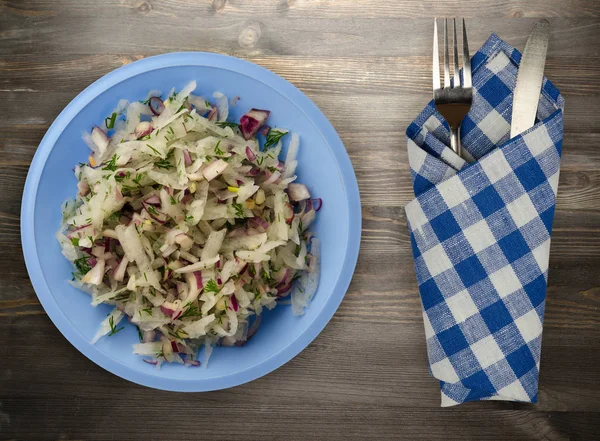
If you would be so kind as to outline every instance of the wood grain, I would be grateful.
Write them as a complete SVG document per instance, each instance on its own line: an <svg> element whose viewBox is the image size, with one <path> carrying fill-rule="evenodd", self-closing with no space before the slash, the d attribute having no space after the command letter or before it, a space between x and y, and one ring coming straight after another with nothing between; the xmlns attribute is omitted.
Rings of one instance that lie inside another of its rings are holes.
<svg viewBox="0 0 600 441"><path fill-rule="evenodd" d="M447 0L145 0L0 0L0 225L0 440L117 440L180 439L376 440L417 439L538 440L595 439L600 430L600 117L600 6L595 0ZM296 85L321 108L340 134L354 166L361 193L363 226L360 258L350 288L336 315L321 335L290 363L261 379L233 389L201 394L176 394L139 387L101 369L75 350L52 324L39 303L28 278L20 244L20 200L29 164L45 131L67 103L92 82L116 68L151 55L180 50L202 50L236 55L271 69ZM480 46L493 30L516 47L522 48L533 22L541 16L550 19L552 32L546 72L566 98L565 139L552 242L538 405L497 402L470 403L453 409L440 409L438 384L428 375L423 326L404 208L413 197L404 136L406 127L430 98L431 17L466 16L472 50Z"/></svg>

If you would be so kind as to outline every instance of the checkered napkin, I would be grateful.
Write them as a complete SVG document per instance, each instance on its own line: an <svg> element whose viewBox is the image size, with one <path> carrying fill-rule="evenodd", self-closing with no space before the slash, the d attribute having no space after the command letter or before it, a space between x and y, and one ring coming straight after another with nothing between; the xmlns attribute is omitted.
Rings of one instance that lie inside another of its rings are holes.
<svg viewBox="0 0 600 441"><path fill-rule="evenodd" d="M472 60L474 94L472 107L462 126L461 136L463 148L477 161L469 165L451 150L448 127L431 102L407 129L409 159L416 198L406 208L422 305L430 369L433 376L441 381L442 407L475 400L503 400L536 402L551 233L558 182L563 131L563 99L552 83L544 79L535 127L509 140L512 104L520 53L493 34Z"/></svg>

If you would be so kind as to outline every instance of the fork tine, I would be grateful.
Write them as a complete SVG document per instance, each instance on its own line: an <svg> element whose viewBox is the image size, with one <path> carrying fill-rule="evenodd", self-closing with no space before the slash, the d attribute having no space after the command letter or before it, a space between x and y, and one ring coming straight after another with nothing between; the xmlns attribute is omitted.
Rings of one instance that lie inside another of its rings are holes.
<svg viewBox="0 0 600 441"><path fill-rule="evenodd" d="M448 38L447 19L444 19L444 88L450 88L449 65L449 59Z"/></svg>
<svg viewBox="0 0 600 441"><path fill-rule="evenodd" d="M466 29L465 20L463 18L462 22L463 34L463 65L464 63L463 72L463 88L472 88L471 65L468 44L467 32Z"/></svg>
<svg viewBox="0 0 600 441"><path fill-rule="evenodd" d="M454 88L458 87L461 85L459 73L458 60L458 45L456 29L456 17L453 20L453 50L454 72L453 76L454 82Z"/></svg>
<svg viewBox="0 0 600 441"><path fill-rule="evenodd" d="M437 19L434 19L434 30L433 53L433 89L435 90L441 88L440 79L439 56L438 40L438 36Z"/></svg>

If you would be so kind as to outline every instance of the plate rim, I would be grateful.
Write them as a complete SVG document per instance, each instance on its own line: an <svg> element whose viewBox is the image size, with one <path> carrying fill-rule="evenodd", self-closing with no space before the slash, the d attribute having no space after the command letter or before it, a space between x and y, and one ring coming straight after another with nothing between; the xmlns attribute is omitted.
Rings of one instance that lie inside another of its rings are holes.
<svg viewBox="0 0 600 441"><path fill-rule="evenodd" d="M100 367L128 381L155 389L186 392L201 392L230 388L255 380L282 366L301 352L320 334L337 310L346 293L353 276L359 255L362 225L360 194L354 170L347 152L339 136L330 122L313 101L291 83L268 69L240 58L209 52L172 52L138 60L107 73L80 92L59 114L47 130L36 151L28 171L21 201L20 223L22 248L27 271L35 293L51 321L69 342L81 353ZM348 229L347 246L341 271L325 304L304 332L275 354L243 371L211 379L182 379L162 377L139 371L120 362L97 348L84 338L58 306L44 278L37 252L34 230L35 204L39 183L47 159L63 131L76 115L94 99L112 87L134 76L158 69L188 65L212 67L225 69L247 76L263 83L286 98L302 111L323 137L335 158L345 190L348 207Z"/></svg>

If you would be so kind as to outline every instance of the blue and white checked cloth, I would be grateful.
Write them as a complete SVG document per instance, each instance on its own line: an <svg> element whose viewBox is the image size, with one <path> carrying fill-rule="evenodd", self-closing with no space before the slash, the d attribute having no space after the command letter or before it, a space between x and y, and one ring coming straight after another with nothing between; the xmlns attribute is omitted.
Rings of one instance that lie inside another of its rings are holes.
<svg viewBox="0 0 600 441"><path fill-rule="evenodd" d="M407 129L409 159L416 198L406 208L422 305L430 369L433 376L441 381L442 407L475 400L504 400L537 402L542 330L552 224L558 183L563 132L563 98L551 82L544 79L535 127L509 140L514 86L521 54L493 34L472 60L474 94L472 107L462 126L462 146L478 161L469 165L451 150L447 125L431 102Z"/></svg>

